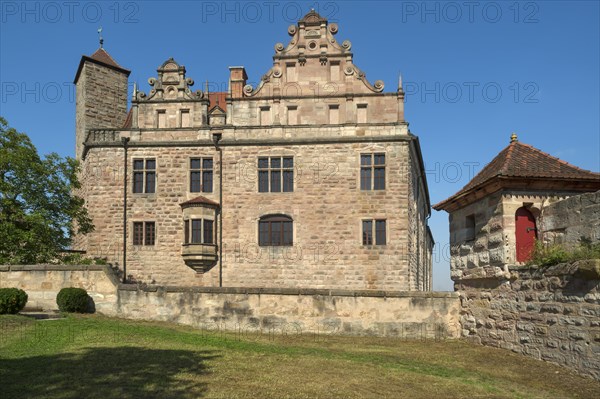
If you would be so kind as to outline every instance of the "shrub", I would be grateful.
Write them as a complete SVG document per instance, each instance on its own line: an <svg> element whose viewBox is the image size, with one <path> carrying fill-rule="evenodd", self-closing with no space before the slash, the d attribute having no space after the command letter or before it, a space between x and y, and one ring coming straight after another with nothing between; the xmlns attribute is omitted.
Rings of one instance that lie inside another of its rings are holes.
<svg viewBox="0 0 600 399"><path fill-rule="evenodd" d="M2 288L0 291L0 314L15 314L21 311L24 307L28 299L28 295L22 289L14 288Z"/></svg>
<svg viewBox="0 0 600 399"><path fill-rule="evenodd" d="M600 259L600 242L595 243L585 237L581 237L577 246L567 247L561 244L544 244L540 241L536 241L535 247L528 265L547 266L587 259Z"/></svg>
<svg viewBox="0 0 600 399"><path fill-rule="evenodd" d="M88 310L89 302L89 297L85 289L77 288L62 288L59 292L56 299L59 310L63 312L67 312L84 313Z"/></svg>

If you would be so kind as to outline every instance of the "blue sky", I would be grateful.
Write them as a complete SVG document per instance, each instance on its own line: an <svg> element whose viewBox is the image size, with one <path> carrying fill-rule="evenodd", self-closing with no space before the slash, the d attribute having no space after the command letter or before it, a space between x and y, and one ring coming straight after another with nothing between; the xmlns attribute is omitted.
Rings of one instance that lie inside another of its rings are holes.
<svg viewBox="0 0 600 399"><path fill-rule="evenodd" d="M212 90L226 85L229 65L243 65L254 83L271 67L275 42L288 42L287 28L312 8L339 25L338 40L350 39L355 62L372 82L382 78L388 91L395 91L400 71L407 91L406 116L412 132L420 137L433 204L457 192L468 180L508 144L510 133L516 131L520 140L585 169L600 171L600 10L598 1L495 1L301 2L261 1L254 2L130 1L116 2L2 1L0 19L0 113L12 126L28 134L41 153L74 154L75 101L72 83L81 55L94 53L98 46L97 27L102 26L106 49L121 65L131 70L130 83L136 82L148 92L147 79L156 75L156 68L170 56L184 64L200 90L200 82L210 81ZM430 222L437 243L434 255L434 289L452 290L449 274L448 227L446 212L433 212Z"/></svg>

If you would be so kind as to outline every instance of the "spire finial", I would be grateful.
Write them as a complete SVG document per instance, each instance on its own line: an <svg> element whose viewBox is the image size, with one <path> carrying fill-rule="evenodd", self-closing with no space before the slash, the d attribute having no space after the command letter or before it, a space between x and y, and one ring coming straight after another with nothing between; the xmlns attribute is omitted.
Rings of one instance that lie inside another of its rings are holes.
<svg viewBox="0 0 600 399"><path fill-rule="evenodd" d="M103 44L104 40L102 36L102 29L103 31L102 27L99 27L98 31L100 48L103 48Z"/></svg>
<svg viewBox="0 0 600 399"><path fill-rule="evenodd" d="M510 140L511 138L511 143L514 142L518 141L517 136L517 135L514 131L511 135Z"/></svg>
<svg viewBox="0 0 600 399"><path fill-rule="evenodd" d="M400 72L399 73L398 86L398 90L401 91L402 91L403 87L402 89L402 76Z"/></svg>

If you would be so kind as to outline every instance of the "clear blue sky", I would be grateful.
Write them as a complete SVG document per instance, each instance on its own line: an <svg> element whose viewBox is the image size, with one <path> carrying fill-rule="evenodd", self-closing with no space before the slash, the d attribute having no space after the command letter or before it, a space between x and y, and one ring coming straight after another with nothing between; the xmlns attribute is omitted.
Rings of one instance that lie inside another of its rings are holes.
<svg viewBox="0 0 600 399"><path fill-rule="evenodd" d="M254 83L271 67L275 42L288 42L287 27L313 8L339 25L338 40L350 39L356 65L366 72L369 81L384 80L387 91L394 91L401 71L407 93L406 115L411 131L420 137L427 173L432 204L455 193L508 143L511 132L516 131L520 140L585 169L600 171L600 64L600 10L598 1L468 2L403 1L393 2L283 2L279 1L231 2L126 1L122 2L2 1L0 33L0 113L13 126L29 135L41 153L74 154L75 103L72 82L82 53L89 55L98 48L97 27L102 26L106 50L123 66L132 70L129 82L138 81L143 91L148 91L147 79L156 75L156 68L171 55L187 67L188 75L199 83L209 80L214 88L226 85L229 65L244 65ZM449 276L448 230L447 213L434 211L430 222L437 243L435 251L434 289L453 289Z"/></svg>

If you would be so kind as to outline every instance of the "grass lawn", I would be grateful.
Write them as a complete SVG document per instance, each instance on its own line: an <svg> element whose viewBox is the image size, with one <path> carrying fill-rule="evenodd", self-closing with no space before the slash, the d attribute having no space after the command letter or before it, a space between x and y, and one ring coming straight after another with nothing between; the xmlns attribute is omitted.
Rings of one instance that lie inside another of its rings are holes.
<svg viewBox="0 0 600 399"><path fill-rule="evenodd" d="M600 398L600 383L580 377L562 368L516 355L508 351L481 347L458 341L404 341L395 339L350 337L239 335L232 333L209 332L164 323L136 322L85 314L58 320L35 320L19 316L0 316L0 398L250 398L446 398Z"/></svg>

